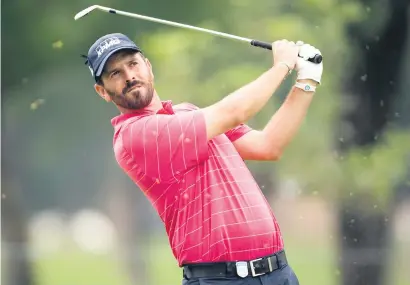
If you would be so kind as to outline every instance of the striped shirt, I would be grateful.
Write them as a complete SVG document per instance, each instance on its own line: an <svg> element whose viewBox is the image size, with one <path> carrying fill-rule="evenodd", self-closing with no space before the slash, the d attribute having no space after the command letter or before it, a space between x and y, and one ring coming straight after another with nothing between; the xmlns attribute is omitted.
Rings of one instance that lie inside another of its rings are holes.
<svg viewBox="0 0 410 285"><path fill-rule="evenodd" d="M116 159L119 165L144 193L154 207L164 224L172 251L180 266L189 263L248 260L271 254L284 248L280 230L271 208L246 165L233 145L234 141L253 129L243 124L208 141L204 116L200 109L191 104L185 103L173 106L171 101L164 101L162 109L158 111L142 110L132 114L122 114L112 119L114 130L113 145Z"/></svg>

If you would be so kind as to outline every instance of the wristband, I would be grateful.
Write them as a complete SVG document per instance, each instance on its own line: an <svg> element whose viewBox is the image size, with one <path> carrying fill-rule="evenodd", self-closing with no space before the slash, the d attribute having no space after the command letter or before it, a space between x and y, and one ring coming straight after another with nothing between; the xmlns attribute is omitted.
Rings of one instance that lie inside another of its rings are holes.
<svg viewBox="0 0 410 285"><path fill-rule="evenodd" d="M286 62L282 61L277 64L277 65L281 64L285 65L288 69L288 74L291 74L292 70L288 64Z"/></svg>
<svg viewBox="0 0 410 285"><path fill-rule="evenodd" d="M311 85L306 83L296 82L294 86L297 88L301 89L307 92L315 92L316 90L316 86Z"/></svg>

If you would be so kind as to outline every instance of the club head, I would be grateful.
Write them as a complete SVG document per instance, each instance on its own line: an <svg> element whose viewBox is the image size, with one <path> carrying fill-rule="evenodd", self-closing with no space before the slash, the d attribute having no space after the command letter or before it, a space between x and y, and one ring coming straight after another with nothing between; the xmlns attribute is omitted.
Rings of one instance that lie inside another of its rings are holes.
<svg viewBox="0 0 410 285"><path fill-rule="evenodd" d="M77 20L85 16L91 12L92 11L99 7L98 5L94 5L92 6L91 6L79 12L75 15L74 19Z"/></svg>

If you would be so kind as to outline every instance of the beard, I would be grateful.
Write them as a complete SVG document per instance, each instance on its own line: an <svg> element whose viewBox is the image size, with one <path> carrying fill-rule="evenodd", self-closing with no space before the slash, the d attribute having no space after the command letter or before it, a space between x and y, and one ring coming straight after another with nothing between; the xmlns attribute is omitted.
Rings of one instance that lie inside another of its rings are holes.
<svg viewBox="0 0 410 285"><path fill-rule="evenodd" d="M136 110L144 108L150 104L153 98L154 90L152 82L143 82L138 80L134 80L136 81L129 82L123 89L121 93L117 93L113 91L106 89L107 92L110 96L113 102L118 106L128 109ZM135 87L135 89L131 90L135 85L140 85L139 87Z"/></svg>

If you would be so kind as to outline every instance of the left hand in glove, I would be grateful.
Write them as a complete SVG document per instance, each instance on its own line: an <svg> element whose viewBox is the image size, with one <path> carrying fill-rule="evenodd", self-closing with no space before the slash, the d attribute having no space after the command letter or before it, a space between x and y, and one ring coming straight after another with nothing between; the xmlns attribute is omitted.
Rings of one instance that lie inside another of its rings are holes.
<svg viewBox="0 0 410 285"><path fill-rule="evenodd" d="M309 44L305 44L299 40L296 44L300 46L299 53L299 57L297 61L295 69L297 72L297 81L307 79L313 80L319 84L321 83L321 78L323 70L323 61L319 64L308 61L308 59L313 57L317 54L322 54L319 50Z"/></svg>

